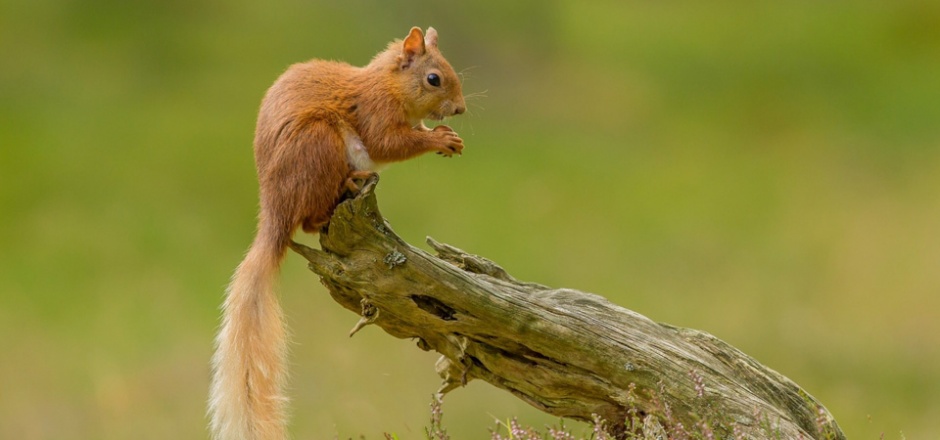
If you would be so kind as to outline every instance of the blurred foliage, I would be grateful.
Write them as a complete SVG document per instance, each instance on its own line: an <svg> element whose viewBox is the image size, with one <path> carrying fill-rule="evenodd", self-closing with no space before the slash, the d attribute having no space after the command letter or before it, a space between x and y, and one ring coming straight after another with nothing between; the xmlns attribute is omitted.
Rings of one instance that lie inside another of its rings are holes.
<svg viewBox="0 0 940 440"><path fill-rule="evenodd" d="M251 144L256 108L265 89L288 64L316 57L361 64L413 25L437 27L444 52L465 78L471 113L449 121L466 140L465 156L447 161L430 155L384 171L379 202L398 233L415 244L427 235L497 260L518 278L592 291L659 321L710 331L795 380L827 405L851 438L935 437L940 398L940 8L936 1L652 2L497 1L397 3L359 0L346 2L2 1L0 7L0 399L0 438L35 439L204 438L208 364L222 290L253 234L256 196ZM422 438L431 393L437 388L432 356L374 330L346 338L355 317L334 304L297 257L284 264L281 291L295 337L292 358L295 438L328 438L396 432L401 438ZM493 420L515 416L534 426L555 422L517 399L480 382L446 397L447 428L454 438L485 438Z"/></svg>

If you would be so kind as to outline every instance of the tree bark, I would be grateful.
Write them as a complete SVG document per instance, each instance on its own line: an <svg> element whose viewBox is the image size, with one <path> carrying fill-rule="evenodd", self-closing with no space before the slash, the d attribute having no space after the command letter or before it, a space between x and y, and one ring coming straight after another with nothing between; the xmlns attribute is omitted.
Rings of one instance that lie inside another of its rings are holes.
<svg viewBox="0 0 940 440"><path fill-rule="evenodd" d="M607 430L619 439L640 428L628 422L650 416L668 432L688 431L705 420L718 436L845 439L843 433L825 407L792 381L708 333L655 322L593 294L518 281L493 262L428 238L428 244L439 254L435 257L406 243L396 235L380 214L374 192L377 176L366 181L359 195L340 204L320 237L321 251L293 242L292 249L310 261L309 265L339 304L361 316L350 335L372 323L396 338L416 338L418 347L442 354L435 368L444 381L440 392L446 393L478 378L505 390L550 415L591 422L595 414L607 421Z"/></svg>

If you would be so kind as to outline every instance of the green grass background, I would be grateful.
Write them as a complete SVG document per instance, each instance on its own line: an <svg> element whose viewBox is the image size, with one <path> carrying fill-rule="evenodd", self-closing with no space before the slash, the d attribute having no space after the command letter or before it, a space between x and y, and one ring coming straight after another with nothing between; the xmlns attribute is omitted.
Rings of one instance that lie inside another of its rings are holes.
<svg viewBox="0 0 940 440"><path fill-rule="evenodd" d="M465 92L485 94L469 102L470 114L449 121L468 146L461 158L423 157L384 171L379 195L384 214L403 238L420 245L425 234L494 259L520 278L594 292L661 322L707 330L796 381L827 405L851 439L940 437L940 58L940 3L931 1L655 2L495 1L437 2L59 1L2 1L0 12L0 439L205 439L204 412L212 342L223 288L252 238L256 208L256 185L251 150L254 121L262 93L289 64L315 57L361 64L413 25L438 27L443 52L465 76ZM421 439L431 394L440 383L433 371L434 356L371 328L347 339L356 317L333 303L300 258L291 254L284 265L280 288L295 338L291 358L294 438L379 437L383 431ZM480 381L447 396L444 421L455 439L487 438L492 419L515 415L536 427L555 420Z"/></svg>

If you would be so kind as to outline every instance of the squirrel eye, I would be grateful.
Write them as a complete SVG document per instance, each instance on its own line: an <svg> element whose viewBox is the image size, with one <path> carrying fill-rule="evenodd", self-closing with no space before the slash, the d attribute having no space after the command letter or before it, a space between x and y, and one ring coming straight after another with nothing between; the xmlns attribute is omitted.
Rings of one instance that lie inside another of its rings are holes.
<svg viewBox="0 0 940 440"><path fill-rule="evenodd" d="M427 82L431 85L437 87L441 85L440 77L436 74L432 73L427 76Z"/></svg>

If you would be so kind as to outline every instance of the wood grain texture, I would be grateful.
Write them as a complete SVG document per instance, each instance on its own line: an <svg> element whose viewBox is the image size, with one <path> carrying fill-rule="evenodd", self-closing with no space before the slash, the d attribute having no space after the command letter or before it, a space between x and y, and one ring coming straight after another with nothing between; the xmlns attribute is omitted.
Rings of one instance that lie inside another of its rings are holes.
<svg viewBox="0 0 940 440"><path fill-rule="evenodd" d="M594 413L609 421L609 431L620 439L626 436L624 420L634 413L641 418L651 414L667 427L679 423L688 428L707 418L720 439L729 436L735 423L748 437L845 439L836 422L821 404L792 381L708 333L658 323L594 294L518 281L494 262L428 238L428 244L438 253L436 257L410 245L397 236L380 214L374 192L377 176L366 181L360 194L338 205L328 227L320 234L321 251L294 243L292 249L305 257L337 303L361 316L353 332L374 323L394 337L415 339L419 348L442 354L435 368L444 381L440 391L445 394L477 378L509 392L537 408L556 416L591 422Z"/></svg>

